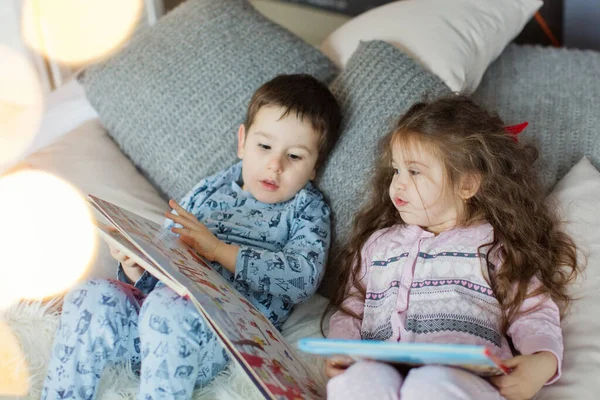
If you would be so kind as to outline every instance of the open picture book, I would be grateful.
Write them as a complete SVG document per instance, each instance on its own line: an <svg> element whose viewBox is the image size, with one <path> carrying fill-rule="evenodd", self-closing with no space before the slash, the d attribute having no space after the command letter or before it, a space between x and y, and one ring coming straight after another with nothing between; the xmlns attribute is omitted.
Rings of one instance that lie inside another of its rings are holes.
<svg viewBox="0 0 600 400"><path fill-rule="evenodd" d="M106 218L107 224L97 220L97 227L102 238L111 246L120 250L151 274L180 295L189 298L216 334L234 361L238 363L264 397L271 399L325 399L324 388L318 387L317 381L303 365L296 353L270 321L190 247L184 244L175 234L155 223L90 194L89 201L93 208Z"/></svg>
<svg viewBox="0 0 600 400"><path fill-rule="evenodd" d="M454 344L387 342L378 341L308 338L298 341L299 349L306 352L326 356L344 355L357 359L371 359L389 363L413 366L432 364L453 366L465 369L482 376L492 376L510 373L508 368L484 346Z"/></svg>

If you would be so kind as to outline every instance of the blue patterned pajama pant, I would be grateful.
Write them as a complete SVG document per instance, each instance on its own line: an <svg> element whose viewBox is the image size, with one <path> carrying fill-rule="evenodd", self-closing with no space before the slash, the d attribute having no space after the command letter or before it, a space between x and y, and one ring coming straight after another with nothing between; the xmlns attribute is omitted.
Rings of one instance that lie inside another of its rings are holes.
<svg viewBox="0 0 600 400"><path fill-rule="evenodd" d="M191 399L194 387L208 384L227 364L228 356L215 335L190 301L180 296L160 282L150 294L146 296L132 286L113 280L92 280L83 283L71 290L65 298L61 317L41 398L46 399L94 399L100 378L105 365L131 361L134 368L140 371L140 383L138 399Z"/></svg>

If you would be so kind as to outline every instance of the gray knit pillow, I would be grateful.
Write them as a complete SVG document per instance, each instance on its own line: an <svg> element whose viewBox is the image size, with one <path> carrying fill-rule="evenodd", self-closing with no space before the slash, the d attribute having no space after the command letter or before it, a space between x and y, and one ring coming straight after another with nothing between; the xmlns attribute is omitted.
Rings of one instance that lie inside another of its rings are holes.
<svg viewBox="0 0 600 400"><path fill-rule="evenodd" d="M266 19L245 0L188 0L164 17L152 28L140 31L125 48L105 62L88 69L79 78L93 107L98 111L101 122L123 151L165 196L179 199L201 179L234 163L236 159L236 134L238 126L243 122L247 106L252 94L261 84L282 73L308 73L325 82L331 81L338 71L323 54L288 31Z"/></svg>
<svg viewBox="0 0 600 400"><path fill-rule="evenodd" d="M524 140L537 142L540 148L540 160L538 164L545 186L549 189L571 169L584 155L588 157L594 166L600 169L600 52L546 48L531 46L510 45L496 61L490 66L474 96L475 99L495 109L508 124L529 121L530 125L520 136Z"/></svg>
<svg viewBox="0 0 600 400"><path fill-rule="evenodd" d="M317 182L329 201L334 216L334 248L346 240L349 234L354 217L366 198L374 163L378 142L394 125L401 116L413 103L426 99L432 99L450 93L450 89L437 77L426 71L409 56L391 45L380 40L361 43L349 60L345 69L331 85L331 89L339 100L344 117L341 136L323 168Z"/></svg>

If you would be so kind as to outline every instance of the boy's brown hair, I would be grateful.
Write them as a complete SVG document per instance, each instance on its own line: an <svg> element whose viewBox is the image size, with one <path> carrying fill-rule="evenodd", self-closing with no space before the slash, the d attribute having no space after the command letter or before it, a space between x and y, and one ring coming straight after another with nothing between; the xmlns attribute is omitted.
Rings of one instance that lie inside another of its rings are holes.
<svg viewBox="0 0 600 400"><path fill-rule="evenodd" d="M257 89L250 100L244 125L248 131L261 107L268 106L274 106L284 108L282 118L293 112L299 119L308 121L319 135L319 152L316 164L316 170L320 167L337 140L341 121L341 110L334 96L325 84L308 74L293 74L291 75L280 75L267 82Z"/></svg>

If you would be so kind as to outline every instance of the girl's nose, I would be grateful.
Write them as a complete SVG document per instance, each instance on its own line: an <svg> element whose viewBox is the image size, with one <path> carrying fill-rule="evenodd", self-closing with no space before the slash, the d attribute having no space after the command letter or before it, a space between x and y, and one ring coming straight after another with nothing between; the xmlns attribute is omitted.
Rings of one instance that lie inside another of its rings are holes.
<svg viewBox="0 0 600 400"><path fill-rule="evenodd" d="M394 183L393 183L395 188L402 191L406 190L407 186L403 179L399 176L396 176L394 179Z"/></svg>

